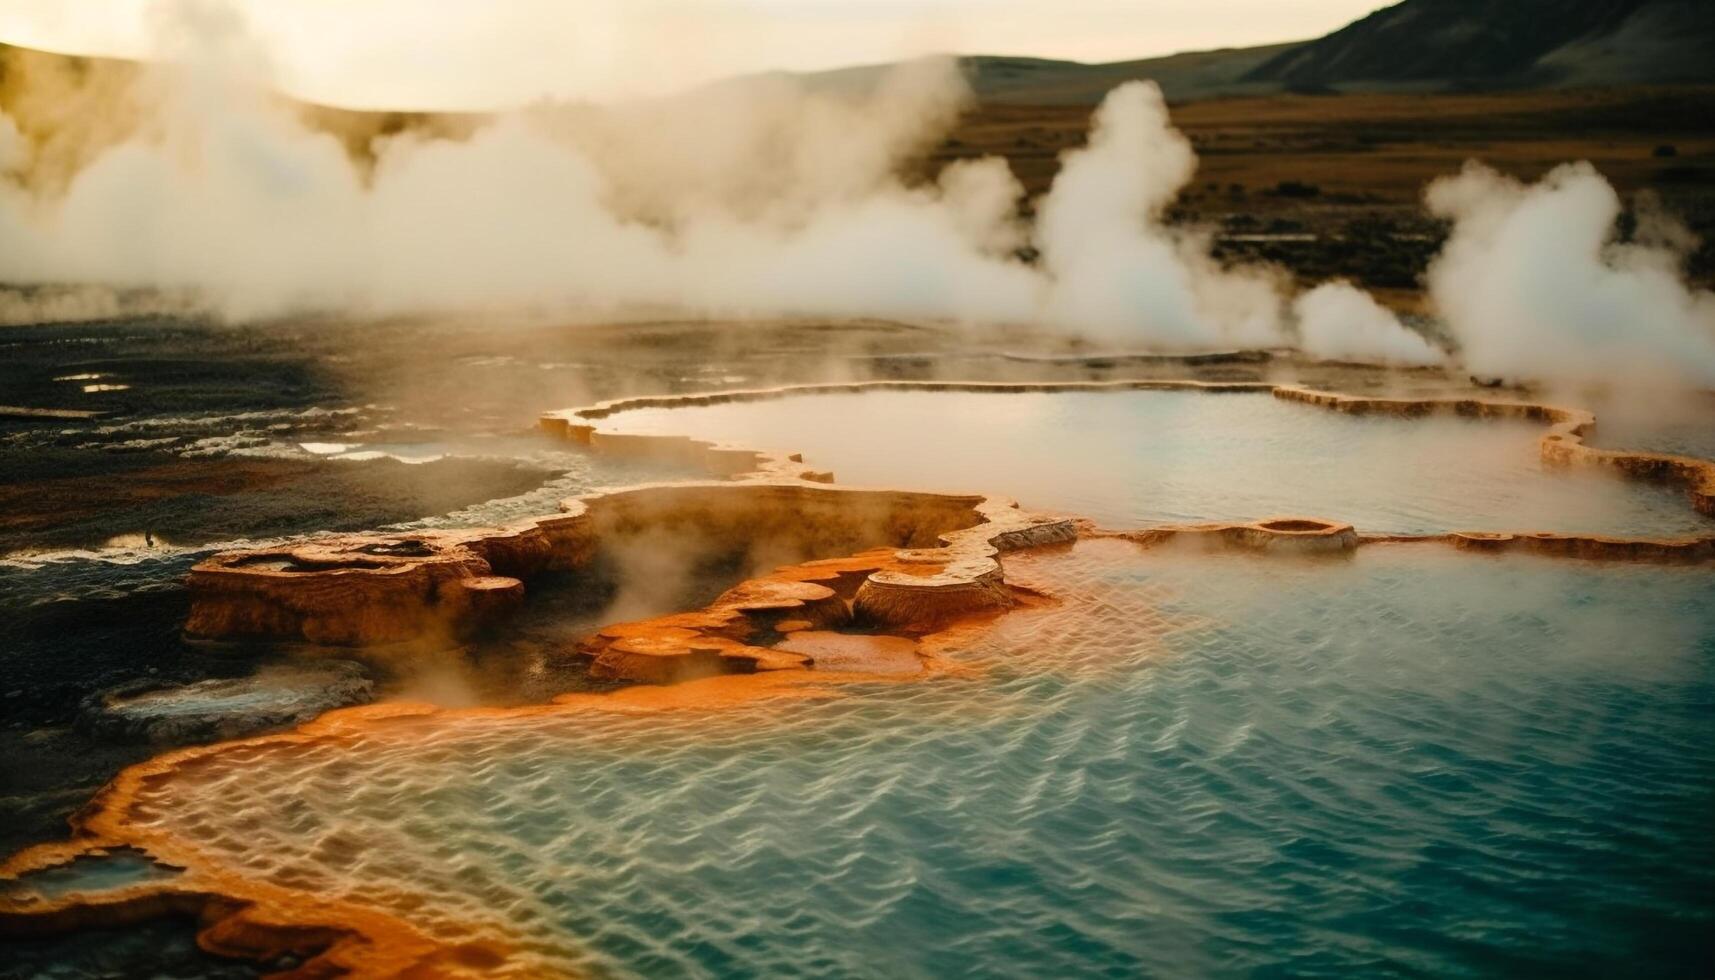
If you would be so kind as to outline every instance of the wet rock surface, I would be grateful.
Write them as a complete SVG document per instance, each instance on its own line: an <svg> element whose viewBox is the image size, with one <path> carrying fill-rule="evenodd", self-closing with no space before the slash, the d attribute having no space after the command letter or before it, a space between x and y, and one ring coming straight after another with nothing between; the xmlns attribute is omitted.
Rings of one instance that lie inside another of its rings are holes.
<svg viewBox="0 0 1715 980"><path fill-rule="evenodd" d="M640 504L652 497L638 494L600 516L597 539L627 538L636 548L589 556L589 567L550 567L540 542L520 533L481 540L477 556L486 567L462 566L447 593L479 613L489 605L510 613L519 596L517 573L589 577L603 562L626 566L665 542L706 537L718 546L710 553L730 557L735 579L807 554L849 554L860 543L885 543L892 557L842 568L840 558L808 575L758 588L753 582L691 603L670 595L704 584L675 581L642 600L623 594L585 610L585 581L564 601L576 616L595 619L572 629L559 611L511 636L511 652L487 645L451 653L487 676L518 676L480 689L463 683L423 686L409 694L436 704L484 705L555 698L572 683L602 676L673 679L732 670L776 676L803 672L903 673L915 660L922 670L915 642L908 639L830 631L939 621L997 611L1013 602L984 548L967 555L935 554L934 540L947 525L937 519L883 520L886 532L872 542L871 527L841 525L851 519L850 499L808 512L777 504L757 507L735 522L729 510L713 515L675 500L667 512L682 515L656 539L648 534L664 513ZM186 651L176 629L187 620L184 588L178 584L189 562L161 561L150 575L120 590L103 581L48 601L0 627L12 683L0 688L7 695L0 735L1 845L63 836L64 818L120 767L156 753L155 741L212 741L266 728L283 727L336 705L367 699L374 689L361 672L334 665L325 677L244 676L258 651L244 650L245 661ZM1250 362L1109 363L1105 368L1087 358L992 360L948 353L945 337L903 325L848 325L853 346L829 357L835 326L760 327L735 342L722 331L668 325L625 327L626 337L586 345L604 365L525 361L512 354L469 360L469 347L434 354L444 362L425 371L415 357L403 357L397 338L379 345L366 340L352 359L326 369L349 380L363 371L350 365L389 365L382 386L406 397L387 411L421 412L422 424L448 424L445 391L471 393L469 426L499 425L521 403L533 410L564 402L568 378L595 396L630 391L704 389L787 375L799 380L819 372L875 376L933 375L940 372L1005 377L1011 373L1100 378L1105 371L1183 376L1194 372L1253 384L1264 373L1293 373L1316 384L1315 372L1335 369ZM18 500L46 499L47 484L74 471L100 477L128 470L106 460L183 460L189 432L145 436L124 429L92 439L88 425L112 425L111 419L0 422L0 464L49 448L11 483ZM1250 525L1173 528L1174 537L1203 538L1269 551L1287 543L1329 545L1343 553L1359 544L1350 526L1292 516ZM206 387L219 371L124 362L136 383L112 393L121 418L163 410L150 399L147 377L170 383L175 370ZM354 390L331 379L302 386L290 396L259 387L259 400L300 415L305 401L333 397L334 412L355 406ZM425 559L433 550L399 534L364 537L361 560L372 565ZM1398 374L1380 380L1357 371L1319 382L1347 390L1382 384L1436 389L1448 380ZM353 515L338 495L294 489L289 494L332 527ZM618 622L599 634L586 676L562 663L583 628ZM797 535L785 553L733 549L725 537L765 538L785 530ZM253 364L231 375L236 388L220 395L221 411L246 403L248 385L263 373ZM1049 543L1046 525L1016 529L993 542L1000 549ZM294 439L321 435L339 442L354 420L283 430ZM303 555L288 549L283 559L272 553L255 570L290 575ZM195 481L161 484L174 506L192 501L201 493ZM248 434L219 453L265 448L276 437ZM559 389L548 398L533 384L509 384L527 375L547 379ZM661 580L660 562L636 565L629 572ZM667 353L628 361L637 354L636 338ZM121 976L136 972L135 965L103 965L91 969ZM714 603L705 612L624 622ZM456 526L496 525L543 509ZM899 348L923 349L907 359L888 359ZM176 966L150 966L159 975L173 975ZM895 549L924 549L916 561ZM560 336L557 351L579 346Z"/></svg>
<svg viewBox="0 0 1715 980"><path fill-rule="evenodd" d="M236 738L305 721L329 710L370 701L376 688L359 663L335 660L265 666L246 678L212 678L178 686L142 679L97 693L83 702L78 727L98 737L114 741L139 740L163 746Z"/></svg>
<svg viewBox="0 0 1715 980"><path fill-rule="evenodd" d="M444 459L412 464L386 458L356 461L278 458L160 459L149 453L119 458L101 475L61 477L0 486L0 552L79 548L128 543L142 549L334 530L354 530L403 521L531 491L554 475L548 469L504 460Z"/></svg>
<svg viewBox="0 0 1715 980"><path fill-rule="evenodd" d="M286 958L267 964L216 957L200 950L196 942L197 923L189 918L152 920L125 928L82 931L70 934L28 939L10 939L6 942L4 962L0 964L0 978L12 980L120 980L145 976L154 980L231 980L258 977L297 965L297 958Z"/></svg>

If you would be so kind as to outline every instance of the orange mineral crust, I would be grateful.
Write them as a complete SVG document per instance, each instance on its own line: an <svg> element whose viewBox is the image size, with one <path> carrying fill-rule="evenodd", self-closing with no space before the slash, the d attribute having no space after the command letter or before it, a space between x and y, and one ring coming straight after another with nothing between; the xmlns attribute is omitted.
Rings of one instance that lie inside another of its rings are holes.
<svg viewBox="0 0 1715 980"><path fill-rule="evenodd" d="M1607 466L1634 477L1680 482L1697 511L1715 516L1715 462L1679 456L1588 448L1582 441L1596 421L1586 410L1479 398L1385 398L1347 395L1288 385L1151 380L1071 383L868 382L627 399L542 417L543 430L608 453L670 456L704 465L726 482L646 486L565 501L561 513L501 527L407 535L357 535L213 557L194 568L190 580L193 604L186 635L211 640L257 637L338 646L449 645L465 634L502 619L523 600L527 580L538 573L583 568L607 549L650 532L732 548L752 548L765 541L788 560L842 555L877 546L934 550L961 530L985 524L983 545L875 568L853 598L854 611L879 623L917 622L946 610L977 609L1006 602L984 548L1043 543L1050 519L1022 517L1004 498L825 487L832 475L805 469L800 458L670 436L630 435L605 431L593 423L630 409L768 399L814 393L896 389L994 392L1182 389L1210 393L1259 392L1344 413L1522 418L1550 424L1539 444L1543 460L1559 465ZM1572 557L1675 561L1704 560L1715 552L1715 534L1663 540L1521 531L1513 534L1459 533L1447 537L1455 545L1493 547L1498 543ZM1295 529L1286 518L1231 526L1220 533L1264 546L1341 550L1357 543L1354 531L1338 522L1317 521ZM770 665L727 649L705 649L698 656ZM648 656L641 638L619 652ZM1163 527L1138 533L1159 536L1185 530Z"/></svg>
<svg viewBox="0 0 1715 980"><path fill-rule="evenodd" d="M607 693L563 695L546 704L519 707L450 709L396 702L334 711L292 732L177 751L126 770L74 818L73 840L26 850L0 866L0 932L30 934L118 925L167 914L193 915L202 923L198 944L211 953L269 961L289 954L305 960L287 975L384 977L539 976L564 972L520 942L503 919L469 910L434 909L418 896L373 891L365 901L324 897L339 891L250 851L255 841L204 837L196 820L184 824L176 785L243 777L252 760L299 755L315 767L349 752L389 745L418 746L466 731L497 732L583 715L722 711L772 700L833 697L842 682L891 682L960 671L940 658L947 649L981 632L982 614L1002 611L1012 603L954 608L928 603L933 619L899 626L901 635L868 635L796 628L799 623L828 627L852 623L851 601L871 574L908 564L929 580L946 573L917 557L880 549L847 558L794 565L736 587L702 611L607 628L584 642L583 649L616 676L677 681L668 685L642 684ZM39 893L28 886L30 877L120 849L139 851L172 875L117 889ZM375 859L359 840L332 836L318 846L317 860L333 866ZM1025 591L1019 601L1038 608L1045 600ZM776 648L758 645L772 635Z"/></svg>
<svg viewBox="0 0 1715 980"><path fill-rule="evenodd" d="M703 462L724 481L639 487L565 501L561 513L501 527L407 535L354 535L216 556L193 569L188 635L209 640L250 637L364 648L445 644L504 619L539 573L587 568L609 550L640 542L696 540L711 549L783 556L779 567L739 583L702 609L603 627L566 652L589 658L596 676L639 683L610 693L561 695L545 705L456 709L398 702L334 711L295 731L169 753L124 771L75 817L71 841L26 850L0 865L0 931L27 934L121 924L170 913L198 917L200 945L212 952L269 961L288 954L301 958L293 976L534 976L568 972L519 922L530 912L455 899L432 881L421 890L352 881L348 868L393 860L358 838L324 829L313 862L294 864L261 841L264 822L203 819L258 763L277 765L288 806L294 780L335 779L351 754L407 746L467 767L493 761L458 741L640 715L674 723L745 705L759 719L772 699L836 698L846 682L905 683L973 670L948 653L1041 612L1076 633L1083 611L1102 610L1100 627L1146 644L1175 627L1149 590L1106 573L1142 547L1182 546L1263 553L1272 561L1340 561L1362 547L1420 544L1467 550L1523 549L1566 558L1681 562L1715 558L1715 536L1654 540L1523 532L1364 536L1342 521L1303 516L1107 531L1064 517L1028 513L1004 497L831 487L798 459L683 439L610 435L589 423L630 407L886 387L997 391L1183 387L1211 392L1260 391L1342 412L1516 416L1551 424L1540 450L1552 462L1613 466L1630 475L1681 481L1699 510L1715 514L1715 463L1681 457L1590 449L1581 440L1595 419L1587 412L1503 400L1360 398L1285 385L1148 382L1035 385L870 383L615 402L543 418L543 429L604 451L667 454ZM38 889L34 876L122 849L139 851L163 871L147 880L96 891ZM1075 645L1091 657L1079 669L1103 669L1100 637ZM443 860L429 874L459 874Z"/></svg>
<svg viewBox="0 0 1715 980"><path fill-rule="evenodd" d="M913 567L912 582L937 595L937 607L977 606L995 572L994 549L1071 537L1070 525L1063 520L1024 514L1005 498L834 488L797 480L645 486L565 501L560 515L522 521L507 527L404 535L355 535L215 556L194 567L189 582L193 602L185 633L195 639L218 640L252 637L349 647L447 646L465 634L500 620L524 599L527 579L543 572L575 570L646 535L711 552L764 552L794 558L842 555L877 546L918 549L919 557L898 560ZM859 602L899 616L896 583L884 576Z"/></svg>
<svg viewBox="0 0 1715 980"><path fill-rule="evenodd" d="M829 650L831 631L844 627L885 628L901 634L924 633L969 616L1011 608L1015 601L991 552L956 558L956 548L918 552L881 549L842 559L823 560L785 568L731 588L705 610L606 627L579 645L597 677L667 683L724 673L748 673L821 667L816 650ZM836 661L863 663L866 640L847 639ZM787 642L763 645L784 633ZM1061 534L1057 531L1042 537L1048 542Z"/></svg>
<svg viewBox="0 0 1715 980"><path fill-rule="evenodd" d="M625 453L641 451L651 437L604 430L596 422L631 410L760 401L803 395L873 391L937 391L999 393L1152 390L1179 390L1209 393L1269 393L1275 397L1349 414L1382 414L1407 418L1448 415L1476 418L1509 418L1546 423L1551 427L1538 443L1542 459L1552 464L1606 466L1635 477L1683 484L1693 507L1700 513L1715 517L1715 461L1661 453L1600 449L1584 445L1583 439L1597 426L1594 413L1581 409L1495 398L1461 397L1379 397L1318 390L1301 385L1262 382L1140 379L1136 380L1050 382L976 382L884 380L828 384L808 384L710 393L623 398L542 416L543 430L594 447ZM779 456L677 437L667 438L678 458L702 463L715 472L732 473L730 461L734 452L747 452L753 473L791 473L801 462L799 455Z"/></svg>

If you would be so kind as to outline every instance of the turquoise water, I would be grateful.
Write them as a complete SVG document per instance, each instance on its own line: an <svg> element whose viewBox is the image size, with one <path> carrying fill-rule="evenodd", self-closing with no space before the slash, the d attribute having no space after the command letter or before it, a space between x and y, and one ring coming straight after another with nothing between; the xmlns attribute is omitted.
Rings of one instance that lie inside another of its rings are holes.
<svg viewBox="0 0 1715 980"><path fill-rule="evenodd" d="M123 848L100 856L80 856L65 864L51 867L0 883L0 896L9 896L14 893L34 898L57 899L74 890L118 888L157 881L169 880L177 875L178 870L157 864L141 852Z"/></svg>
<svg viewBox="0 0 1715 980"><path fill-rule="evenodd" d="M1303 561L1156 553L1103 541L1009 560L1009 575L1062 596L1059 606L1010 616L959 656L974 672L920 683L855 685L828 701L779 700L716 711L474 721L439 730L242 752L150 791L144 803L205 845L273 881L391 907L434 932L459 935L458 921L505 932L526 948L526 967L649 977L1055 977L1361 975L1697 975L1710 959L1715 887L1715 578L1700 570L1556 563L1525 557L1471 557L1428 546L1365 549L1349 560Z"/></svg>
<svg viewBox="0 0 1715 980"><path fill-rule="evenodd" d="M808 464L829 469L842 484L995 492L1013 496L1027 507L1076 514L1115 528L1190 521L1251 520L1284 515L1316 516L1354 523L1359 530L1397 533L1534 530L1652 536L1715 532L1715 523L1695 513L1680 488L1624 479L1606 470L1553 470L1542 465L1537 448L1544 426L1520 421L1346 415L1261 394L1212 394L1178 391L1012 393L878 391L858 394L803 395L763 401L622 412L599 423L621 431L687 435L754 448L803 453Z"/></svg>

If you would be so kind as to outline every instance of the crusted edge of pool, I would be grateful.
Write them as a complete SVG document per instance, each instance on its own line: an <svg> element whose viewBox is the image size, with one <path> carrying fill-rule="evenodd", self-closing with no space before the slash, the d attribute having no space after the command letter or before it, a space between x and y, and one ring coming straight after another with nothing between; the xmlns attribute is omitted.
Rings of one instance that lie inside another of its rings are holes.
<svg viewBox="0 0 1715 980"><path fill-rule="evenodd" d="M493 975L507 968L508 947L497 939L446 944L387 911L277 886L233 871L183 837L130 819L143 791L177 771L234 749L386 733L408 738L418 726L481 717L504 721L566 711L695 708L765 697L813 695L848 680L900 682L897 677L813 671L809 658L765 645L790 619L796 628L835 624L856 613L890 633L951 637L965 624L1007 610L1021 598L1005 581L1000 553L1087 537L1123 537L1144 548L1175 542L1289 554L1341 553L1369 544L1438 542L1465 550L1525 550L1559 557L1675 562L1715 559L1715 534L1669 540L1530 532L1368 536L1341 522L1301 516L1111 531L1077 520L1027 513L1003 497L829 487L832 475L803 467L802 458L674 436L610 433L591 423L625 410L880 389L971 391L1187 390L1262 393L1348 413L1524 418L1551 426L1538 443L1543 460L1558 465L1607 465L1632 476L1681 481L1699 512L1715 516L1715 462L1665 454L1596 449L1582 444L1594 413L1549 405L1473 398L1376 398L1259 382L1137 381L1038 383L976 383L884 381L624 399L541 417L543 430L604 452L663 456L705 467L722 482L648 485L564 501L559 514L469 531L350 536L215 556L193 569L191 635L255 634L362 646L422 638L396 624L428 622L449 633L504 613L521 599L525 576L587 562L603 536L724 497L733 505L700 517L730 534L822 533L823 518L863 506L880 507L882 524L920 546L857 549L849 538L825 542L849 555L789 565L735 586L704 609L603 627L580 645L599 674L656 681L605 694L563 695L542 706L459 709L391 703L335 711L292 731L170 752L120 772L73 820L73 839L27 849L0 863L0 879L11 881L112 849L131 848L182 871L170 881L37 898L0 894L0 934L32 934L125 924L171 913L200 918L199 944L208 952L254 959L298 955L300 975Z"/></svg>
<svg viewBox="0 0 1715 980"><path fill-rule="evenodd" d="M1022 512L1010 499L986 495L831 487L833 474L806 467L800 453L779 453L682 436L621 433L597 424L626 411L883 390L995 393L1154 390L1261 394L1348 414L1381 414L1409 418L1437 415L1532 420L1550 426L1537 442L1541 458L1551 466L1608 466L1630 477L1680 483L1696 511L1715 518L1715 462L1685 456L1592 448L1582 438L1597 422L1590 411L1536 403L1468 397L1396 398L1352 395L1268 382L1122 380L1093 382L956 382L868 381L625 398L540 416L545 433L611 455L670 459L706 471L720 482L652 484L562 501L559 514L475 530L353 535L217 555L194 566L188 581L193 601L186 636L211 641L248 637L354 647L442 642L504 617L524 600L525 580L541 572L582 568L607 539L652 521L693 521L700 532L739 539L789 535L804 553L835 556L882 545L939 549L940 572L878 568L867 584L866 608L885 623L919 616L918 605L977 603L992 592L996 551L1073 534L1067 520ZM1633 537L1526 530L1503 532L1457 530L1428 535L1344 535L1344 547L1377 540L1440 540L1465 549L1518 549L1572 558L1680 562L1715 559L1715 532L1677 537ZM1218 525L1166 525L1130 532L1139 540L1216 530L1230 541L1286 542L1293 537L1256 528L1291 517ZM861 510L875 527L864 533L849 526Z"/></svg>
<svg viewBox="0 0 1715 980"><path fill-rule="evenodd" d="M977 393L1080 392L1168 390L1220 393L1266 393L1280 399L1355 415L1377 414L1405 418L1450 415L1473 418L1508 418L1547 424L1550 428L1537 441L1541 460L1555 466L1601 466L1615 469L1630 477L1671 482L1683 486L1694 511L1715 518L1715 461L1675 454L1595 448L1583 440L1598 425L1596 415L1588 410L1541 403L1470 397L1388 397L1346 394L1295 384L1142 379L1134 380L1039 382L969 382L888 380L790 385L767 388L611 399L590 406L543 414L538 423L546 432L600 450L619 453L663 454L719 473L798 476L832 481L832 474L803 469L801 453L779 454L681 436L650 436L618 432L593 424L614 415L647 408L674 408L772 400L791 397L881 391L943 391ZM1604 541L1639 540L1668 541L1677 539L1635 539L1598 535L1570 535ZM1455 534L1485 534L1489 532L1449 532ZM1521 529L1520 536L1540 533Z"/></svg>
<svg viewBox="0 0 1715 980"><path fill-rule="evenodd" d="M410 534L360 534L216 555L194 566L187 580L193 600L184 631L192 639L219 640L249 637L349 647L450 643L463 633L506 614L524 599L525 580L542 572L574 570L589 564L603 544L664 526L725 540L739 547L763 541L788 541L805 554L835 557L884 546L900 549L899 558L870 577L860 602L882 622L950 615L992 599L1001 571L995 555L1007 549L1072 539L1077 532L1071 519L1022 512L1011 499L993 496L833 487L810 481L765 478L741 481L653 484L570 499L561 504L562 513L492 528Z"/></svg>
<svg viewBox="0 0 1715 980"><path fill-rule="evenodd" d="M981 524L954 535L955 545L944 549L874 549L851 556L802 562L738 584L701 610L606 627L585 639L588 655L622 675L654 681L608 692L562 694L542 705L460 708L393 702L334 710L292 730L171 751L124 769L72 818L72 839L26 848L1 863L0 936L45 934L125 925L172 914L199 920L198 945L211 954L258 960L299 957L291 976L540 976L540 965L508 962L513 949L503 935L449 943L389 911L258 880L206 850L195 839L156 825L149 817L146 795L155 785L229 752L366 737L412 740L426 727L476 721L524 723L545 716L607 711L715 710L772 698L834 696L834 686L852 682L901 683L958 671L938 657L934 648L954 645L964 629L1040 596L1006 586L991 552L980 576L973 567L948 573L962 551L991 549ZM927 583L930 602L915 594L904 610L882 601L885 616L914 616L909 622L889 619L891 632L915 632L926 645L920 674L809 670L810 658L758 644L796 629L841 625L866 606L874 576L888 572ZM177 871L172 879L46 896L18 887L22 879L124 848ZM1076 539L1072 523L1022 517L1003 533L1037 529L1011 540L1014 548L1063 544ZM980 598L958 590L953 601L943 601L935 586L980 581ZM725 669L733 658L750 668L731 674Z"/></svg>

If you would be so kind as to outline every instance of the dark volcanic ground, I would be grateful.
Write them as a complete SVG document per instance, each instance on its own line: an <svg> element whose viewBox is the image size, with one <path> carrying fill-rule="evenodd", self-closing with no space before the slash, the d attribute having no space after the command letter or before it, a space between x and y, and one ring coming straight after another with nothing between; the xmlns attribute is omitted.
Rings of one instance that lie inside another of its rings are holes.
<svg viewBox="0 0 1715 980"><path fill-rule="evenodd" d="M268 651L205 651L181 642L179 631L189 603L181 582L190 565L213 550L255 540L321 532L365 530L418 521L454 527L552 511L557 500L596 487L683 475L656 467L593 459L533 436L535 413L582 402L602 373L579 363L549 363L447 341L466 330L320 323L243 328L158 320L0 329L0 669L0 852L65 835L64 819L118 769L160 751L162 746L89 734L81 705L94 693L120 685L244 676L275 657ZM490 672L524 686L516 669ZM530 335L498 334L528 349Z"/></svg>
<svg viewBox="0 0 1715 980"><path fill-rule="evenodd" d="M559 500L597 488L700 475L591 456L534 434L538 413L626 395L864 379L1081 380L1150 377L1292 381L1351 391L1470 391L1465 381L1434 371L1401 374L1266 355L1183 359L1096 352L1069 343L996 329L977 335L895 322L641 323L602 326L454 321L363 323L313 321L234 327L167 319L0 328L0 854L66 835L66 819L120 769L167 748L89 724L91 697L117 687L249 677L307 652L324 659L339 652L189 646L179 634L189 604L182 577L205 554L269 538L382 528L486 525L552 511ZM390 674L367 667L376 694L455 703L533 702L592 682L555 652L602 623L702 605L747 571L717 563L647 598L619 595L602 571L531 584L529 605L504 633ZM69 945L54 940L15 944L0 957L0 975L120 976L149 963L161 975L211 975L184 923L167 923Z"/></svg>
<svg viewBox="0 0 1715 980"><path fill-rule="evenodd" d="M192 564L213 551L286 536L384 528L488 525L553 511L560 500L592 489L698 475L591 455L535 435L539 413L629 395L864 379L1075 380L1150 377L1292 381L1351 391L1470 391L1466 381L1435 371L1398 373L1277 356L1178 358L1099 352L1066 341L993 328L978 334L890 321L642 322L604 325L456 320L361 323L316 319L237 327L161 318L0 328L0 852L64 835L64 819L120 767L156 753L161 746L89 731L87 701L118 686L248 676L289 651L193 648L179 638L188 603L181 581ZM746 569L710 566L651 597L652 612L597 578L532 584L530 606L503 638L482 642L405 677L376 677L379 694L471 703L538 699L588 683L581 671L556 662L552 652L623 611L624 619L701 605Z"/></svg>
<svg viewBox="0 0 1715 980"><path fill-rule="evenodd" d="M65 835L65 819L121 767L156 754L163 746L89 732L84 702L119 685L248 676L279 651L194 648L179 638L189 602L181 582L191 565L212 551L269 538L393 526L469 526L552 512L558 500L590 489L694 474L587 456L534 435L537 414L619 395L857 376L925 375L954 339L901 324L635 325L611 327L455 322L354 324L321 320L237 327L167 319L0 328L0 852ZM588 631L615 597L600 583L570 581L533 587L531 607L505 644L481 646L408 678L379 678L382 692L445 700L540 698L586 682L579 671L545 663L547 648ZM686 595L659 599L695 605L710 598L737 569L711 569L686 581ZM997 358L991 370L1020 370Z"/></svg>
<svg viewBox="0 0 1715 980"><path fill-rule="evenodd" d="M191 565L212 551L283 536L389 527L482 525L553 511L559 500L594 488L691 475L581 454L533 434L538 413L624 395L867 378L1102 378L1149 373L1257 379L1277 370L1265 360L1193 365L1128 358L1064 359L1066 345L993 331L978 338L893 322L643 323L604 326L460 321L355 323L321 320L236 327L169 319L138 320L0 328L0 852L64 836L64 819L120 768L156 753L162 746L88 732L85 701L116 686L248 676L279 651L192 648L178 634L189 604L181 582ZM551 649L598 625L616 597L599 581L533 585L531 606L503 644L478 647L410 678L379 678L381 691L445 701L537 699L586 682L580 672L548 663ZM679 594L652 597L672 608L693 607L717 594L742 569L710 567L688 577Z"/></svg>

